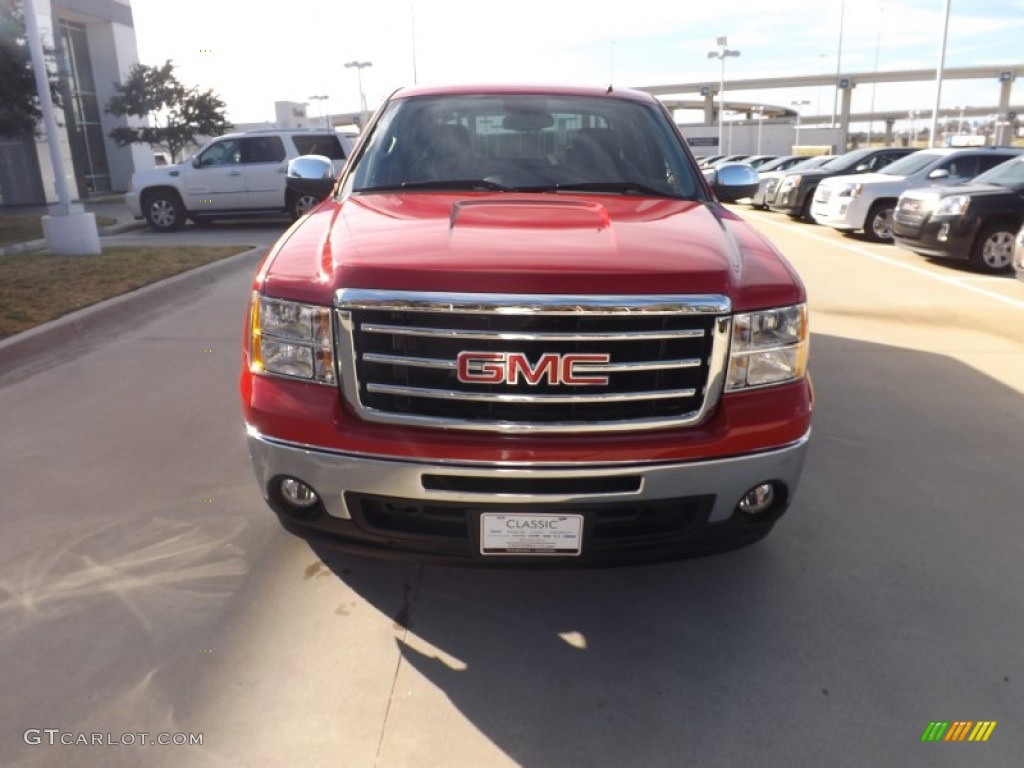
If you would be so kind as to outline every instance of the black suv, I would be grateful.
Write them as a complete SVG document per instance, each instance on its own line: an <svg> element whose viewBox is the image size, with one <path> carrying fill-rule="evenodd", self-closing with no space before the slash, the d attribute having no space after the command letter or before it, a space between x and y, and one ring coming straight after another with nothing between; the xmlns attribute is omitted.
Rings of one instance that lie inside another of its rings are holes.
<svg viewBox="0 0 1024 768"><path fill-rule="evenodd" d="M1011 266L1015 236L1024 221L1024 156L1009 160L978 176L970 184L937 188L920 188L908 190L900 196L893 218L892 229L896 245L928 256L969 261L976 270L992 273L1008 271Z"/></svg>
<svg viewBox="0 0 1024 768"><path fill-rule="evenodd" d="M784 212L793 217L811 221L810 209L817 186L824 179L836 176L875 172L880 170L898 158L916 152L914 148L887 147L876 149L865 149L855 150L836 157L819 168L787 174L779 181L775 197L769 206L771 210Z"/></svg>

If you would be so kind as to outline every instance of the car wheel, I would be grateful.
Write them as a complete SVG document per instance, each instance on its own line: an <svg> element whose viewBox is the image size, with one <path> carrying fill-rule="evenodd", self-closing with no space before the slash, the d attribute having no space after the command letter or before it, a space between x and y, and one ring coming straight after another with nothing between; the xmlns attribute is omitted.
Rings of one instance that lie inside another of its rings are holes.
<svg viewBox="0 0 1024 768"><path fill-rule="evenodd" d="M993 274L1007 271L1011 267L1014 248L1014 238L1018 227L1012 227L1008 224L993 224L982 229L973 247L970 258L970 262L973 267L980 271Z"/></svg>
<svg viewBox="0 0 1024 768"><path fill-rule="evenodd" d="M176 194L168 191L158 191L147 196L144 211L145 218L150 227L157 231L166 232L178 230L184 225L186 217L184 207Z"/></svg>
<svg viewBox="0 0 1024 768"><path fill-rule="evenodd" d="M894 208L893 203L878 203L873 206L868 215L864 229L867 239L873 242L889 242L893 241L892 226L892 219Z"/></svg>
<svg viewBox="0 0 1024 768"><path fill-rule="evenodd" d="M294 220L302 217L319 204L320 200L308 193L301 193L292 196L288 206L290 214Z"/></svg>

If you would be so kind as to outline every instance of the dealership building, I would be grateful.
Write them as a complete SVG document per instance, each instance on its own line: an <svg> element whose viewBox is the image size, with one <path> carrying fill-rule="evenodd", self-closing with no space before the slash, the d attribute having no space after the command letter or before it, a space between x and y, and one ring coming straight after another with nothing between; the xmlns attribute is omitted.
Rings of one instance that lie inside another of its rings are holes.
<svg viewBox="0 0 1024 768"><path fill-rule="evenodd" d="M104 106L114 94L113 83L121 81L139 60L130 0L20 0L34 5L44 45L55 54L50 60L59 75L63 109L57 109L57 121L68 189L72 199L126 190L133 169L152 166L152 152L147 145L119 146L107 136L114 127L133 124L129 118L115 117L104 112ZM45 136L40 128L36 136L0 136L0 205L29 205L56 202L54 173Z"/></svg>

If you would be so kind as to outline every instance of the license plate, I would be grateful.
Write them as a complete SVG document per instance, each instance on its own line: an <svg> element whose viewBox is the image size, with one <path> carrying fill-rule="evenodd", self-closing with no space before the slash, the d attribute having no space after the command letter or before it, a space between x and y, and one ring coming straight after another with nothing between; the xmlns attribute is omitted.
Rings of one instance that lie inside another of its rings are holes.
<svg viewBox="0 0 1024 768"><path fill-rule="evenodd" d="M583 516L578 514L505 513L482 513L480 518L481 532L481 555L545 555L578 556L581 551Z"/></svg>

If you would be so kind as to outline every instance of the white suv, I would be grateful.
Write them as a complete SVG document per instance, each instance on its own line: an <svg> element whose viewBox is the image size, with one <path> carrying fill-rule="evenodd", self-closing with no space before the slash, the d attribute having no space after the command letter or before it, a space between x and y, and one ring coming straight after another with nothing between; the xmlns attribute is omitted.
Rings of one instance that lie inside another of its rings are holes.
<svg viewBox="0 0 1024 768"><path fill-rule="evenodd" d="M178 230L188 218L199 223L213 218L288 213L295 219L303 212L304 201L290 198L286 191L287 161L302 155L313 154L329 157L339 170L351 150L352 140L344 135L323 130L297 129L262 129L243 133L229 134L213 139L183 163L134 173L125 201L135 218L144 218L153 229L160 231Z"/></svg>
<svg viewBox="0 0 1024 768"><path fill-rule="evenodd" d="M918 151L897 160L877 173L835 177L823 180L817 187L810 211L815 222L843 231L864 231L867 238L876 242L892 242L892 215L900 194L911 188L963 183L1018 154L1020 150L990 147L985 148L931 149Z"/></svg>

